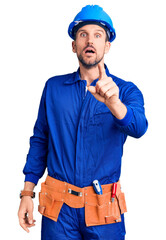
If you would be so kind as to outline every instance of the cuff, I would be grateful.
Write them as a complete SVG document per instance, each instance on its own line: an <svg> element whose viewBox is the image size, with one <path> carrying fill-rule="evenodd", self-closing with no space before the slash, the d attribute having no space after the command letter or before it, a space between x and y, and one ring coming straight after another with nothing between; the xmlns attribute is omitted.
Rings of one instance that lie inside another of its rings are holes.
<svg viewBox="0 0 166 240"><path fill-rule="evenodd" d="M25 182L28 181L34 183L36 186L39 180L41 178L33 174L27 174L25 177Z"/></svg>
<svg viewBox="0 0 166 240"><path fill-rule="evenodd" d="M131 108L127 106L126 105L127 111L127 112L124 118L120 120L114 117L115 122L119 125L121 126L125 126L129 125L129 124L131 121L133 117L133 112Z"/></svg>

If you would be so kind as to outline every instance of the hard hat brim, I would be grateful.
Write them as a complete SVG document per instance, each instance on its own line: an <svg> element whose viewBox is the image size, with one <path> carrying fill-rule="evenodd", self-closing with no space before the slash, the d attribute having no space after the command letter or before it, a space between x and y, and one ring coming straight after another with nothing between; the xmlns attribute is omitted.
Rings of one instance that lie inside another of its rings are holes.
<svg viewBox="0 0 166 240"><path fill-rule="evenodd" d="M112 42L116 37L115 29L110 25L106 22L102 21L98 21L93 19L88 19L85 21L75 21L71 22L68 29L68 33L70 37L74 40L75 40L75 37L74 30L76 27L77 26L80 24L82 25L83 22L83 25L90 24L97 24L104 28L106 27L109 30L110 34L109 41ZM78 28L79 30L79 27Z"/></svg>

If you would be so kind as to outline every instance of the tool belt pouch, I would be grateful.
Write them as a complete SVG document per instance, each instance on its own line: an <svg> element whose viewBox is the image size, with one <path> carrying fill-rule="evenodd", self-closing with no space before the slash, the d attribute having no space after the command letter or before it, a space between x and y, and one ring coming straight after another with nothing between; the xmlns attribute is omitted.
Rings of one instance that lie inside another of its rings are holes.
<svg viewBox="0 0 166 240"><path fill-rule="evenodd" d="M102 185L104 191L102 195L95 194L93 187L89 187L82 189L70 184L56 180L50 177L47 177L46 181L41 184L41 191L39 194L39 205L38 210L42 215L47 217L55 221L58 221L58 216L62 207L64 203L73 208L80 208L85 207L85 218L86 226L91 226L108 224L112 223L121 222L121 214L127 212L125 198L124 193L120 189L120 183L118 183L116 196L113 202L111 200L111 192L112 184ZM76 193L81 193L79 196L73 195L70 190ZM55 184L52 183L55 182Z"/></svg>
<svg viewBox="0 0 166 240"><path fill-rule="evenodd" d="M59 213L62 207L63 203L63 193L57 191L56 193L55 190L53 187L49 186L44 183L42 183L41 186L41 192L39 192L39 203L38 210L42 215L47 217L55 221L57 221Z"/></svg>
<svg viewBox="0 0 166 240"><path fill-rule="evenodd" d="M85 201L85 217L86 225L88 226L103 225L112 223L121 222L121 214L127 212L126 206L124 193L120 192L120 194L119 195L115 197L114 202L111 201L111 192L108 192L101 195L93 194L87 195Z"/></svg>

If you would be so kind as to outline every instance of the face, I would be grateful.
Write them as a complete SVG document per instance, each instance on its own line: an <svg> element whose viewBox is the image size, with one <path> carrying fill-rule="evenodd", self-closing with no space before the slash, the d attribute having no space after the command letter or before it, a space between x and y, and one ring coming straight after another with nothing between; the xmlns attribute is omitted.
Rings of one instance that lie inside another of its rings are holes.
<svg viewBox="0 0 166 240"><path fill-rule="evenodd" d="M111 45L109 41L106 41L106 34L105 30L101 27L97 25L89 24L91 25L86 25L81 28L77 31L76 38L76 40L72 42L72 44L73 52L76 53L80 64L82 64L85 68L89 69L95 66L104 58L104 54L108 52L110 48L110 44Z"/></svg>

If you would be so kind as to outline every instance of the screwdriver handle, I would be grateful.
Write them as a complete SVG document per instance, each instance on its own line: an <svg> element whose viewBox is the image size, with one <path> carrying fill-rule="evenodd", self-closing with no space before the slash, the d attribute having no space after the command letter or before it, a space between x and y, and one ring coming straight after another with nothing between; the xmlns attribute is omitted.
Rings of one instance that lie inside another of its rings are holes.
<svg viewBox="0 0 166 240"><path fill-rule="evenodd" d="M117 185L117 183L113 183L111 196L112 200L112 202L113 202L116 195Z"/></svg>
<svg viewBox="0 0 166 240"><path fill-rule="evenodd" d="M99 181L98 180L94 180L93 182L93 186L95 191L98 195L102 195L103 194L102 189L102 188Z"/></svg>

